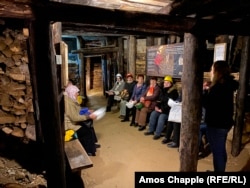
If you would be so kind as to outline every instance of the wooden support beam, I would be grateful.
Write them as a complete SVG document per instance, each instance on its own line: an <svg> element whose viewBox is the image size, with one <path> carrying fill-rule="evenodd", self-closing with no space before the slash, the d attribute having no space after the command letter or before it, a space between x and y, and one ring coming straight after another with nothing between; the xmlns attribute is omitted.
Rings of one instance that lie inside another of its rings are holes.
<svg viewBox="0 0 250 188"><path fill-rule="evenodd" d="M123 39L124 38L120 37L118 39L118 49L117 58L118 68L118 72L123 72L124 68L124 64L123 60L124 56L124 46Z"/></svg>
<svg viewBox="0 0 250 188"><path fill-rule="evenodd" d="M63 136L64 128L62 125L59 107L59 103L58 99L60 99L58 90L57 73L55 60L55 56L52 43L52 36L51 24L47 21L40 19L33 22L30 27L31 32L31 38L35 41L34 46L34 57L37 86L37 101L35 101L37 112L37 117L41 124L43 136L44 149L44 154L46 162L46 171L47 183L48 187L55 187L66 188L65 175L65 164L64 141Z"/></svg>
<svg viewBox="0 0 250 188"><path fill-rule="evenodd" d="M201 53L202 54L199 50L204 49L204 45L201 44L202 40L196 36L189 33L185 33L184 38L184 42L183 73L181 81L182 83L182 119L180 139L180 145L179 149L180 155L180 171L189 172L193 171L197 171L198 157L198 144L199 128L201 120L201 112L202 108L201 103L202 92L203 72L202 60L199 59ZM205 44L205 41L202 43Z"/></svg>
<svg viewBox="0 0 250 188"><path fill-rule="evenodd" d="M38 4L34 5L34 8L39 15L43 15L44 19L54 21L69 22L82 23L100 26L104 26L111 29L114 28L118 29L130 30L131 32L136 31L141 31L146 30L154 32L171 31L169 30L183 32L186 30L190 30L196 24L196 20L192 18L181 18L160 14L152 14L140 12L131 12L116 10L112 10L93 7L87 6L83 6L71 4L66 4L55 2L50 2L48 3ZM99 15L97 17L92 15ZM65 14L66 11L69 14Z"/></svg>
<svg viewBox="0 0 250 188"><path fill-rule="evenodd" d="M132 73L134 76L136 73L136 53L137 45L135 36L130 35L128 39L128 46L127 44L128 49L127 62L128 60L127 64L127 68L126 72Z"/></svg>
<svg viewBox="0 0 250 188"><path fill-rule="evenodd" d="M132 12L117 10L112 10L93 7L87 6L82 6L70 4L66 4L55 2L46 3L35 5L35 7L39 12L37 13L42 15L49 20L54 21L68 22L83 23L88 24L94 26L105 27L111 30L113 29L118 30L126 31L130 31L131 33L140 31L141 32L147 31L153 33L169 34L171 31L174 32L185 33L183 32L198 33L202 32L204 34L229 34L249 35L250 31L248 28L248 23L240 22L236 22L225 20L214 19L212 20L200 19L175 15L154 14L139 12ZM65 14L66 11L70 14ZM99 15L97 17L92 15Z"/></svg>
<svg viewBox="0 0 250 188"><path fill-rule="evenodd" d="M234 128L232 146L232 150L231 152L234 157L238 156L241 150L242 138L242 133L244 125L245 113L245 108L247 93L247 88L249 83L250 71L249 73L250 67L250 60L249 56L250 52L250 37L244 37L242 41L243 41L243 44L241 56L241 63L240 70L239 75L240 73L239 82L239 88L238 90L236 104L237 102L236 109L235 124Z"/></svg>
<svg viewBox="0 0 250 188"><path fill-rule="evenodd" d="M194 18L177 15L154 14L141 12L132 12L117 10L113 10L80 5L72 4L68 4L57 2L45 1L41 2L33 1L30 2L27 0L23 2L19 1L14 3L6 0L2 0L0 3L0 17L5 18L33 19L37 19L37 16L41 17L45 20L56 22L64 22L83 23L90 26L103 27L111 31L129 32L133 34L137 32L148 33L169 34L174 31L174 34L187 32L192 33L214 34L243 35L249 36L250 31L249 22L240 22L230 21L230 19L204 19ZM92 16L97 15L99 16Z"/></svg>
<svg viewBox="0 0 250 188"><path fill-rule="evenodd" d="M35 17L34 13L30 5L30 0L22 0L24 1L19 0L15 1L15 4L13 1L7 0L1 0L0 3L0 17L3 18L7 18L24 19L34 19Z"/></svg>
<svg viewBox="0 0 250 188"><path fill-rule="evenodd" d="M85 55L85 56L90 55L99 55L108 53L117 52L118 52L118 47L110 46L107 46L103 47L99 47L87 48L83 48L79 50L73 50L72 53L74 54L81 53Z"/></svg>

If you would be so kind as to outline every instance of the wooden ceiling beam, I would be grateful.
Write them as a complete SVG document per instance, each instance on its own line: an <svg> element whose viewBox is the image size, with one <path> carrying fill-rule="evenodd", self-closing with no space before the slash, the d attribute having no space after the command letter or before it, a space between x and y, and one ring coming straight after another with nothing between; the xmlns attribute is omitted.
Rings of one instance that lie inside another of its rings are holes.
<svg viewBox="0 0 250 188"><path fill-rule="evenodd" d="M149 33L168 34L172 32L182 33L186 32L202 34L210 34L249 35L250 31L248 28L249 22L235 22L226 20L214 19L200 19L178 16L174 16L159 14L154 14L138 12L131 12L98 8L94 7L71 4L66 4L58 2L44 1L31 1L31 3L27 0L17 0L19 3L10 3L6 0L2 0L0 3L0 16L9 18L10 17L26 19L47 19L48 21L61 22L83 23L87 25L101 28L105 28L110 31L129 32L133 35L133 32L144 33Z"/></svg>
<svg viewBox="0 0 250 188"><path fill-rule="evenodd" d="M183 33L174 32L174 31L155 30L151 29L145 30L139 30L123 29L111 28L103 26L93 25L85 24L81 24L69 22L63 22L62 25L62 34L67 35L83 35L90 34L88 35L115 36L131 35L146 36L151 36L160 37L171 34L178 35L182 35Z"/></svg>
<svg viewBox="0 0 250 188"><path fill-rule="evenodd" d="M81 23L102 26L108 28L112 28L128 30L128 29L132 31L135 30L141 31L150 29L154 30L163 31L172 31L183 32L191 30L195 24L196 20L189 18L182 17L182 18L165 15L159 14L154 14L138 12L129 12L117 10L112 10L93 7L87 6L82 6L71 4L72 5L55 2L50 2L37 5L33 8L36 10L37 16L43 17L43 19L47 19L52 21L67 22Z"/></svg>
<svg viewBox="0 0 250 188"><path fill-rule="evenodd" d="M16 0L15 3L13 1L7 0L1 0L0 3L0 17L3 18L7 18L24 19L33 19L34 17L33 11L32 10L30 6L30 0Z"/></svg>

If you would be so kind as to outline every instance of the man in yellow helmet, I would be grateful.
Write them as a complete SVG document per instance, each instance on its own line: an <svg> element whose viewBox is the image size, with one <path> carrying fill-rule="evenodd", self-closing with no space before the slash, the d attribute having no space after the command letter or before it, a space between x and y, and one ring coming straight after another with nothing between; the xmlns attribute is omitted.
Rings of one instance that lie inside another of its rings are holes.
<svg viewBox="0 0 250 188"><path fill-rule="evenodd" d="M170 107L168 105L168 101L170 97L172 100L176 100L179 96L178 92L174 84L173 80L171 76L168 75L164 77L163 89L158 102L151 114L150 116L149 123L149 130L143 134L148 135L154 135L153 139L155 140L159 139L162 132L165 124L168 119L169 111L170 111Z"/></svg>

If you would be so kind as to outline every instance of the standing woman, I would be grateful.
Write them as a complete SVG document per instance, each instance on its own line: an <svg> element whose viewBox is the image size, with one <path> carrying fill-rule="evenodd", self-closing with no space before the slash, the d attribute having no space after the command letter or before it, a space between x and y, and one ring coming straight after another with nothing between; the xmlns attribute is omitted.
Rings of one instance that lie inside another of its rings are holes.
<svg viewBox="0 0 250 188"><path fill-rule="evenodd" d="M205 121L207 124L207 134L213 156L213 161L214 171L224 172L226 168L227 159L226 144L227 136L229 131L232 127L234 123L233 119L234 109L234 93L238 87L238 82L234 80L233 76L230 75L230 69L228 63L225 61L216 61L212 66L210 74L211 78L211 85L205 88L204 95L204 106L206 110L206 114Z"/></svg>

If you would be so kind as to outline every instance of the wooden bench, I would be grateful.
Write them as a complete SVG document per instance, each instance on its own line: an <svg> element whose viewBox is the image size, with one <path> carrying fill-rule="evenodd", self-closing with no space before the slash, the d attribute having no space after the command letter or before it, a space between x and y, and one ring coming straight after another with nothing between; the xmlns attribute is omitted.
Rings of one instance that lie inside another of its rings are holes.
<svg viewBox="0 0 250 188"><path fill-rule="evenodd" d="M76 139L69 141L65 142L65 151L70 167L72 171L73 172L82 171L80 170L92 167L93 167L93 163L83 147L78 139Z"/></svg>
<svg viewBox="0 0 250 188"><path fill-rule="evenodd" d="M70 141L66 141L64 145L64 148L67 159L72 172L79 172L83 169L93 167L93 163L90 158L86 152L84 148L78 139L74 139ZM63 100L63 104L62 108L64 109L63 113L65 113L66 110L65 99L64 97L65 93L62 93ZM62 121L65 122L65 120Z"/></svg>

